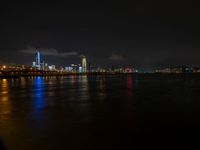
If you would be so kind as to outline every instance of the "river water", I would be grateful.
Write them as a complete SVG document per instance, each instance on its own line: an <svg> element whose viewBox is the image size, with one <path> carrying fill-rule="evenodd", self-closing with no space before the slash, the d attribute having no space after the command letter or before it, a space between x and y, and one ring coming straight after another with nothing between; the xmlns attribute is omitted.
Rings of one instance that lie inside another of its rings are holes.
<svg viewBox="0 0 200 150"><path fill-rule="evenodd" d="M148 75L142 75L97 76L78 76L56 77L21 78L17 79L0 79L0 149L13 150L58 150L62 149L75 150L88 149L86 150L142 149L159 148L157 149L171 148L173 144L178 148L188 146L190 148L199 142L200 113L200 76L178 75Z"/></svg>

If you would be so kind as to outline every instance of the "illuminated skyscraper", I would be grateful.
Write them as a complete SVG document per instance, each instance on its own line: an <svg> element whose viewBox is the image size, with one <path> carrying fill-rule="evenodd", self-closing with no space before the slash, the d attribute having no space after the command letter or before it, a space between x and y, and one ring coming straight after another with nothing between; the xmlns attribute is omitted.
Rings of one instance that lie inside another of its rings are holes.
<svg viewBox="0 0 200 150"><path fill-rule="evenodd" d="M36 63L35 60L32 64L33 67L36 67Z"/></svg>
<svg viewBox="0 0 200 150"><path fill-rule="evenodd" d="M82 61L82 69L83 73L86 73L87 71L87 67L86 58L87 57L83 56Z"/></svg>
<svg viewBox="0 0 200 150"><path fill-rule="evenodd" d="M35 53L36 61L36 67L39 69L37 70L41 70L41 56L40 52L36 49L36 55Z"/></svg>

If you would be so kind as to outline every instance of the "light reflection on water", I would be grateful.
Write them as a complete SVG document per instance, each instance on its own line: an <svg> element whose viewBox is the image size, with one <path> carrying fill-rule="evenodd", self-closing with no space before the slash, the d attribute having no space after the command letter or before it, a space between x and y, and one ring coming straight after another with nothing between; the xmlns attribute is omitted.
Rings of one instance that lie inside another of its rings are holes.
<svg viewBox="0 0 200 150"><path fill-rule="evenodd" d="M133 78L132 80L132 75L128 75L126 79L126 94L127 98L132 98L132 92L133 82L132 84L133 80L132 82Z"/></svg>
<svg viewBox="0 0 200 150"><path fill-rule="evenodd" d="M10 150L18 149L22 150L31 149L38 149L38 147L43 147L43 149L56 149L56 146L61 145L68 149L76 147L83 148L79 145L85 145L93 143L108 144L106 143L117 144L121 142L124 145L128 144L122 140L130 141L135 137L130 133L135 129L136 130L142 126L138 125L136 128L137 123L144 125L148 124L149 118L158 119L162 119L164 115L157 118L148 112L159 112L185 111L184 103L187 102L187 108L195 108L194 103L196 106L196 111L199 110L199 102L200 96L199 92L200 86L200 79L196 79L186 80L180 77L178 81L172 77L167 81L160 77L142 77L138 78L134 76L129 75L125 76L79 76L57 77L42 77L32 78L8 79L0 80L0 135L6 143L6 148ZM121 130L128 133L130 137L124 136ZM98 147L92 147L93 150ZM116 142L117 138L120 142ZM156 124L151 125L156 127ZM167 118L173 117L174 113L173 115ZM160 121L167 122L162 120Z"/></svg>
<svg viewBox="0 0 200 150"><path fill-rule="evenodd" d="M4 80L1 80L0 100L0 118L3 119L7 116L4 116L9 114L11 110L10 109L10 102L8 89L9 87L8 88L8 83L7 79L2 79Z"/></svg>
<svg viewBox="0 0 200 150"><path fill-rule="evenodd" d="M34 93L34 109L37 110L38 110L45 106L45 90L44 79L41 77L37 77L34 81L34 91L33 89Z"/></svg>
<svg viewBox="0 0 200 150"><path fill-rule="evenodd" d="M106 82L104 77L102 78L100 78L99 81L99 96L102 100L103 99L106 97Z"/></svg>
<svg viewBox="0 0 200 150"><path fill-rule="evenodd" d="M90 96L89 98L89 93L88 89L89 91L88 87L89 89L88 84L88 79L86 75L82 75L84 76L79 76L79 81L80 87L79 88L80 94L80 98L79 96L80 100L84 101L82 100L89 100Z"/></svg>

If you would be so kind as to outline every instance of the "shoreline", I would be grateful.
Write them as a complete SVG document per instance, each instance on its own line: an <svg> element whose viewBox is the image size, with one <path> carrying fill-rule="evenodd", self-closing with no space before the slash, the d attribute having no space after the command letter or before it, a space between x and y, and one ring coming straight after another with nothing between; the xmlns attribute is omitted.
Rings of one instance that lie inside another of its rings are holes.
<svg viewBox="0 0 200 150"><path fill-rule="evenodd" d="M27 73L19 72L21 73L14 74L8 73L0 74L0 79L7 78L13 78L28 77L55 77L59 76L57 77L64 76L85 76L85 75L89 76L93 76L104 75L108 76L113 75L118 75L131 74L135 74L133 73L95 73L97 72L93 73L66 73L50 72L41 72Z"/></svg>
<svg viewBox="0 0 200 150"><path fill-rule="evenodd" d="M25 73L15 74L0 74L0 79L14 78L29 77L56 77L73 76L104 76L110 76L133 75L137 75L146 76L150 75L155 76L195 76L200 77L200 73L110 73L112 72L101 73L97 72L93 73L63 73L53 72L49 73L45 72L45 73L38 72L36 73L29 73L23 74Z"/></svg>

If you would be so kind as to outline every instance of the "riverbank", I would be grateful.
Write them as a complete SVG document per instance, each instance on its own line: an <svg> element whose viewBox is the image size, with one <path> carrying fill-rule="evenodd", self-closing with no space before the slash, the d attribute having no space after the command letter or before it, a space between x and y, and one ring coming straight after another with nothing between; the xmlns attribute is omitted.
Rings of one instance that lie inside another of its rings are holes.
<svg viewBox="0 0 200 150"><path fill-rule="evenodd" d="M54 76L68 76L75 75L73 76L79 75L77 76L84 75L117 75L122 74L124 73L120 73L106 72L95 72L85 73L69 72L64 72L48 71L38 71L30 72L18 71L16 72L0 72L0 78L11 78L28 77L35 77L39 76L43 77Z"/></svg>
<svg viewBox="0 0 200 150"><path fill-rule="evenodd" d="M21 71L23 72L15 72L17 73L12 72L8 72L4 73L0 72L0 79L12 78L29 77L50 77L73 76L80 76L84 75L93 76L110 76L115 75L113 76L124 75L139 75L141 77L147 77L149 76L151 78L160 76L161 77L175 77L175 78L180 76L189 77L200 77L200 73L124 73L106 72L94 72L86 73L68 72L55 72L45 71L29 72L25 72Z"/></svg>

